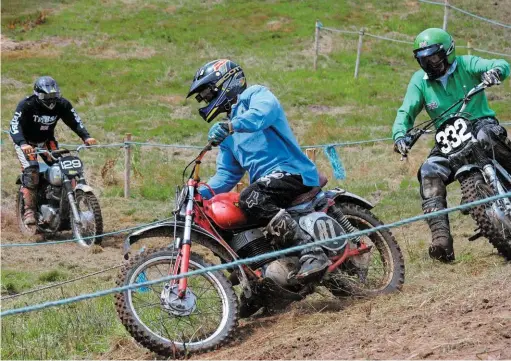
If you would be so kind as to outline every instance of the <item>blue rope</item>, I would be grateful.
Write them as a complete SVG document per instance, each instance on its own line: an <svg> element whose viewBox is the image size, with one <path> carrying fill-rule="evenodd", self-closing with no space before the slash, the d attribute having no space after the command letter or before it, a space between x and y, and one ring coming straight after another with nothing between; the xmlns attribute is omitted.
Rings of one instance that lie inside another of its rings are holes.
<svg viewBox="0 0 511 361"><path fill-rule="evenodd" d="M16 243L0 244L0 248L21 247L33 246L50 245L75 242L79 240L75 239L71 239L65 240L44 242L32 243L22 243L18 244ZM165 218L167 219L160 220L145 224L115 231L109 232L102 234L93 236L83 237L83 240L89 239L93 239L106 236L122 233L133 230L139 229L148 226L156 224L172 219L173 218Z"/></svg>
<svg viewBox="0 0 511 361"><path fill-rule="evenodd" d="M506 28L511 29L511 25L504 24L491 19L490 19L474 14L462 9L450 4L447 4L447 6L448 7L478 19L484 21L491 23L495 25L501 26ZM444 3L437 2L428 0L418 0L421 2L437 5L445 6L446 4Z"/></svg>
<svg viewBox="0 0 511 361"><path fill-rule="evenodd" d="M111 294L139 288L145 287L159 283L190 276L202 274L234 267L259 261L303 250L303 249L310 248L312 244L319 245L338 240L345 240L400 226L434 217L469 208L497 200L502 198L511 197L511 192L491 197L450 208L397 221L393 223L351 233L334 238L317 241L307 244L271 252L253 257L238 260L231 262L204 268L177 275L167 276L156 280L113 288L88 294L84 294L77 296L14 309L7 310L0 313L0 318L6 316L24 313L62 305L99 297Z"/></svg>

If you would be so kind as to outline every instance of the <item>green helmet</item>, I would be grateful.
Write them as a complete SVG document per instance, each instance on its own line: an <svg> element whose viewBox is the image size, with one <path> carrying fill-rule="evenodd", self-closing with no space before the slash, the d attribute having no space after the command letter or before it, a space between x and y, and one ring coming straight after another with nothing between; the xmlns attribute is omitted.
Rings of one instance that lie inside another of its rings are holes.
<svg viewBox="0 0 511 361"><path fill-rule="evenodd" d="M452 36L444 30L437 28L429 28L420 33L416 38L414 42L414 55L422 69L425 71L430 79L437 79L445 74L455 59L455 45Z"/></svg>

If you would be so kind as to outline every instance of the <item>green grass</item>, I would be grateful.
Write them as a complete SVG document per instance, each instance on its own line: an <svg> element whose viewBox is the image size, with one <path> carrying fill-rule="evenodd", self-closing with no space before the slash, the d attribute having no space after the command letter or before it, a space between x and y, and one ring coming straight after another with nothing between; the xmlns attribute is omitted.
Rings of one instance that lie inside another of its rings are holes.
<svg viewBox="0 0 511 361"><path fill-rule="evenodd" d="M357 30L363 25L368 32L411 41L424 27L441 26L443 11L442 7L408 1L383 0L377 1L249 1L153 0L143 1L117 0L4 0L2 4L2 35L25 44L25 48L15 52L2 52L2 129L6 129L17 103L30 92L33 82L40 75L49 74L57 79L65 96L73 103L93 136L103 143L121 142L125 133L132 133L135 141L201 145L205 143L209 126L198 115L196 102L185 97L196 69L210 59L229 57L242 65L250 83L268 85L282 103L301 144L319 144L387 137L411 75L418 67L409 46L365 37L358 80L353 78L358 36L336 34L323 31L317 72L312 70L313 58L314 23L317 18L327 27ZM121 147L81 152L89 179L99 197L108 226L118 227L118 216L139 224L168 216L176 184L181 184L182 169L195 156L196 151L161 148L133 147L132 199L123 200L124 153ZM128 338L116 317L111 296L2 320L2 358L90 358L107 350L116 337ZM330 180L330 186L341 186L376 203L377 216L387 222L422 213L416 171L431 144L429 139L418 143L408 163L400 163L391 149L390 142L337 149L347 171L346 181ZM465 45L468 40L477 47L511 54L510 32L451 11L449 25L458 45ZM429 240L425 225L403 227L396 233L407 259L409 280L418 278L433 265L424 258ZM38 285L71 277L75 270L53 268L39 274L23 270L2 269L2 293L20 292ZM8 136L2 133L2 204L12 204L16 190L14 183L19 167ZM509 80L490 90L491 105L503 120L511 120L511 89ZM499 21L508 22L510 11L491 4L482 7L478 0L456 0L455 5ZM467 218L455 215L452 222L458 238L469 236L473 226ZM463 245L458 262L476 265L480 256L471 245ZM57 134L62 143L78 143L77 137L60 123ZM7 305L13 307L64 297L59 292ZM203 163L203 180L214 173L214 154ZM86 282L86 287L79 286L68 295L88 292L107 285ZM331 177L331 169L323 153L318 152L318 167ZM449 201L453 206L459 202L459 189L454 185L449 188Z"/></svg>

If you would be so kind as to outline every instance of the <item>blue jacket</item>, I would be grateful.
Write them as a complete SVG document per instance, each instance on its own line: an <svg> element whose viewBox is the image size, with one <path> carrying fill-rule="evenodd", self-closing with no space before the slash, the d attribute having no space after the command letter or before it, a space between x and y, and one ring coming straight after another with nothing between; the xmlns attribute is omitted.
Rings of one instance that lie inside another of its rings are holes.
<svg viewBox="0 0 511 361"><path fill-rule="evenodd" d="M239 97L231 112L231 122L235 133L228 137L220 144L217 159L217 170L215 175L207 182L216 193L222 193L230 191L241 180L246 170L249 174L251 184L258 179L275 171L284 171L293 174L300 174L306 186L319 186L319 177L315 164L307 158L301 150L295 137L289 125L282 107L272 92L263 86L253 85L245 90ZM203 187L199 190L203 196L207 198L212 197L207 187Z"/></svg>

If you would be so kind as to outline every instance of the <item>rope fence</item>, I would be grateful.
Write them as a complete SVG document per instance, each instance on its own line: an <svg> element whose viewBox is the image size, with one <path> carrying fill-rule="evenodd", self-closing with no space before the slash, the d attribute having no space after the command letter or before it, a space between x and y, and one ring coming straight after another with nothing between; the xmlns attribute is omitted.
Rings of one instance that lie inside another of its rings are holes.
<svg viewBox="0 0 511 361"><path fill-rule="evenodd" d="M511 29L511 25L501 23L496 21L467 11L450 4L449 4L448 0L446 0L443 2L437 2L429 0L417 0L420 2L436 5L444 6L444 17L443 30L447 30L448 12L448 8L455 10L464 14L475 18L479 20L509 29Z"/></svg>
<svg viewBox="0 0 511 361"><path fill-rule="evenodd" d="M67 284L75 282L100 274L122 267L122 263L102 270L84 275L73 279L67 280L42 287L11 295L0 298L0 301L3 301L12 299L26 295L40 292L49 289L61 286Z"/></svg>
<svg viewBox="0 0 511 361"><path fill-rule="evenodd" d="M313 69L317 70L319 51L319 43L321 36L321 30L342 34L354 35L358 35L357 56L356 55L355 65L354 78L358 78L361 57L362 53L363 41L364 36L386 41L410 45L414 45L412 41L410 41L392 38L385 36L366 32L366 29L362 27L359 31L346 30L342 29L337 29L329 27L324 27L320 20L316 20L315 27L314 54ZM467 53L471 55L473 51L507 57L511 58L511 54L499 52L473 47L471 43L468 41L466 46L456 46L459 48L467 49Z"/></svg>
<svg viewBox="0 0 511 361"><path fill-rule="evenodd" d="M160 278L155 280L123 286L63 299L38 304L24 307L6 310L0 313L0 318L6 316L20 314L40 310L51 307L55 307L125 291L149 286L163 282L227 269L296 252L311 247L311 245L322 245L334 241L339 241L366 235L380 231L390 229L434 217L470 208L497 200L503 198L511 197L511 192L494 196L438 211L403 219L392 223L354 232L331 238L313 242L308 244L295 246L281 250L266 253L256 256L218 265L203 268L178 275L173 275Z"/></svg>

